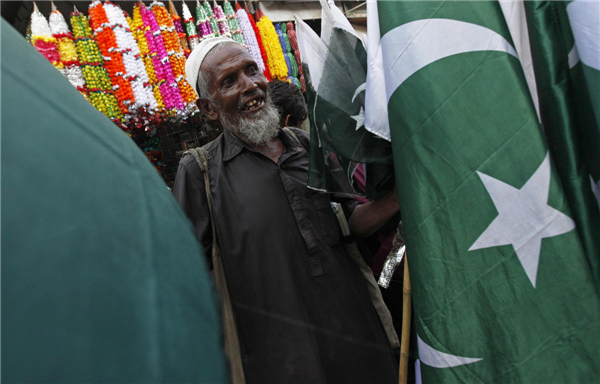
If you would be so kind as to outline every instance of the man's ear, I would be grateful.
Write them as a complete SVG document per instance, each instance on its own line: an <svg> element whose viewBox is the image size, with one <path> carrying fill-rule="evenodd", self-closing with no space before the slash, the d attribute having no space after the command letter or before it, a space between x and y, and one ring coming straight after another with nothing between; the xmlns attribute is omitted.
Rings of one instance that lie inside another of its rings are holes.
<svg viewBox="0 0 600 384"><path fill-rule="evenodd" d="M208 99L203 98L199 98L196 100L196 104L199 109L208 119L213 120L217 120L218 118L218 114L213 105Z"/></svg>
<svg viewBox="0 0 600 384"><path fill-rule="evenodd" d="M289 114L288 114L285 119L284 126L284 127L288 127L290 122L291 115Z"/></svg>

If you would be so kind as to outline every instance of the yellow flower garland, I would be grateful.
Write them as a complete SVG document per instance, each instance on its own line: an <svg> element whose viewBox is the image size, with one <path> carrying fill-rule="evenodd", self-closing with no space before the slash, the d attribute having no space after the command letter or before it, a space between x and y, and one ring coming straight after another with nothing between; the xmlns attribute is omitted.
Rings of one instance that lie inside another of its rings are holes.
<svg viewBox="0 0 600 384"><path fill-rule="evenodd" d="M287 80L288 74L287 66L283 54L278 35L272 22L267 16L263 15L256 24L259 30L263 45L267 54L268 64L272 78L276 78L282 80Z"/></svg>

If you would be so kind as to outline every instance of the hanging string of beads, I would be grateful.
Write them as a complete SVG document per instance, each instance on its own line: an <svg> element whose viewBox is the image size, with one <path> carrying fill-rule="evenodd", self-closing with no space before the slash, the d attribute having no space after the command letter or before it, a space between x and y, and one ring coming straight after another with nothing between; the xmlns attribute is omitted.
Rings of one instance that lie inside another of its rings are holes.
<svg viewBox="0 0 600 384"><path fill-rule="evenodd" d="M298 71L298 79L300 83L303 94L306 92L306 86L304 77L303 72L302 64L297 39L296 33L294 28L294 24L291 21L286 24L287 29L287 33L294 57L297 65Z"/></svg>
<svg viewBox="0 0 600 384"><path fill-rule="evenodd" d="M214 15L213 10L208 2L205 0L202 4L202 8L203 8L209 23L211 32L215 37L220 36L219 26L218 25ZM213 36L206 36L206 38L211 37ZM200 20L200 18L198 15L198 20Z"/></svg>
<svg viewBox="0 0 600 384"><path fill-rule="evenodd" d="M77 53L77 49L72 34L64 17L61 12L56 9L52 3L54 8L49 17L49 25L53 35L57 42L60 60L64 66L63 73L72 85L89 101L87 93L85 81L81 70Z"/></svg>
<svg viewBox="0 0 600 384"><path fill-rule="evenodd" d="M287 34L287 27L286 23L281 22L280 26L285 43L286 47L286 52L285 54L288 58L291 65L291 81L301 90L301 85L298 79L298 66L296 62L295 58L292 53L292 50L288 35ZM286 59L286 63L288 62Z"/></svg>
<svg viewBox="0 0 600 384"><path fill-rule="evenodd" d="M130 108L134 108L135 98L130 84L126 78L127 73L123 61L122 53L118 50L115 33L111 28L101 1L95 0L89 5L89 21L99 48L105 61L105 67L111 80L119 106L124 116L129 114Z"/></svg>
<svg viewBox="0 0 600 384"><path fill-rule="evenodd" d="M140 9L140 7L146 7L142 4L138 3L134 5L133 12L133 19L129 21L132 32L136 40L147 74L150 87L151 86L153 95L157 105L157 111L164 112L165 107L158 83L158 79L153 64L150 51L148 46L148 42L146 38L145 29L150 28L144 25Z"/></svg>
<svg viewBox="0 0 600 384"><path fill-rule="evenodd" d="M279 42L283 55L286 65L288 78L286 80L291 81L290 77L291 77L292 72L291 68L291 64L287 55L287 50L286 43L281 30L281 23L275 23L274 25L278 38Z"/></svg>
<svg viewBox="0 0 600 384"><path fill-rule="evenodd" d="M227 20L227 23L233 40L243 45L246 45L246 43L240 27L239 21L237 18L229 1L225 0L223 4L223 11Z"/></svg>
<svg viewBox="0 0 600 384"><path fill-rule="evenodd" d="M185 57L181 49L175 29L171 18L162 2L154 1L151 6L153 12L160 29L165 48L171 65L172 74L174 77L183 102L186 105L180 109L180 114L185 115L196 109L194 101L196 100L196 94L188 83L185 77Z"/></svg>
<svg viewBox="0 0 600 384"><path fill-rule="evenodd" d="M260 19L256 24L260 33L261 38L267 54L271 77L282 80L287 80L288 74L288 68L283 53L279 38L274 26L270 19L265 15L261 15Z"/></svg>
<svg viewBox="0 0 600 384"><path fill-rule="evenodd" d="M214 7L213 10L214 17L216 20L218 25L219 31L219 35L222 36L231 37L231 33L229 29L228 23L226 19L222 8L216 2L216 0L213 0Z"/></svg>
<svg viewBox="0 0 600 384"><path fill-rule="evenodd" d="M31 16L31 34L32 32L31 42L36 49L57 68L62 71L64 67L60 60L60 56L57 45L56 39L52 36L52 32L45 16L40 13L35 2L34 5L34 10Z"/></svg>
<svg viewBox="0 0 600 384"><path fill-rule="evenodd" d="M180 46L184 53L186 58L189 57L190 52L191 52L187 42L187 39L181 23L181 18L178 13L172 1L169 0L169 11L179 40Z"/></svg>
<svg viewBox="0 0 600 384"><path fill-rule="evenodd" d="M185 2L182 2L182 10L184 21L185 28L186 30L189 47L190 50L193 50L199 43L199 36L195 25L194 20L188 7Z"/></svg>
<svg viewBox="0 0 600 384"><path fill-rule="evenodd" d="M153 11L146 7L141 7L142 15L145 24L149 27L146 31L146 36L154 66L159 80L159 85L161 92L168 114L173 116L184 109L184 104L171 68L170 61L163 40L160 28Z"/></svg>
<svg viewBox="0 0 600 384"><path fill-rule="evenodd" d="M118 125L122 123L123 116L113 91L109 75L103 65L104 63L103 57L96 42L93 37L93 33L91 28L85 15L75 9L71 16L70 20L80 64L85 81L89 98L93 106L100 111Z"/></svg>
<svg viewBox="0 0 600 384"><path fill-rule="evenodd" d="M265 72L265 66L261 54L260 48L257 41L253 27L249 20L248 15L244 9L236 2L237 15L242 33L249 51L252 57L256 62L261 72Z"/></svg>

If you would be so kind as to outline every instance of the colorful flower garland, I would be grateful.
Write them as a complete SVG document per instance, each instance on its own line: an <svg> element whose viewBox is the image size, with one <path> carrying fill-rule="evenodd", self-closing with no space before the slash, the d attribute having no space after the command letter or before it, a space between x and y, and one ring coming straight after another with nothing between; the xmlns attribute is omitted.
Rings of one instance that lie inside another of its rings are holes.
<svg viewBox="0 0 600 384"><path fill-rule="evenodd" d="M215 16L211 7L209 3L205 0L202 5L210 26L210 29L215 37L220 36L219 27L215 18ZM200 17L198 15L198 22L200 21ZM206 36L206 38L211 37L213 36Z"/></svg>
<svg viewBox="0 0 600 384"><path fill-rule="evenodd" d="M287 80L288 74L288 70L279 39L279 37L272 22L266 15L262 15L256 24L259 30L261 38L267 54L271 77L282 80Z"/></svg>
<svg viewBox="0 0 600 384"><path fill-rule="evenodd" d="M155 1L151 7L155 15L160 28L164 43L171 65L172 72L177 84L182 99L185 104L185 109L181 107L181 111L184 115L195 109L195 105L196 95L192 88L187 82L185 75L185 58L183 53L180 48L174 26L170 17L163 3Z"/></svg>
<svg viewBox="0 0 600 384"><path fill-rule="evenodd" d="M89 97L92 105L116 123L121 123L123 116L113 91L111 82L108 74L103 65L104 61L93 35L86 16L78 11L76 11L71 14L70 20L82 71L86 84Z"/></svg>
<svg viewBox="0 0 600 384"><path fill-rule="evenodd" d="M134 94L135 109L141 108L153 110L157 110L157 105L139 49L122 10L112 3L107 0L103 6L110 27L113 31L116 39L118 52L122 54L123 63L126 70L126 80L129 82Z"/></svg>
<svg viewBox="0 0 600 384"><path fill-rule="evenodd" d="M245 10L236 3L236 9L238 6L237 15L242 33L246 42L248 49L251 55L258 65L261 72L265 72L265 66L261 54L260 48L257 41L254 30L251 23Z"/></svg>
<svg viewBox="0 0 600 384"><path fill-rule="evenodd" d="M49 23L53 36L57 41L60 60L64 66L63 74L76 89L89 101L87 93L85 81L81 70L77 53L77 48L72 35L62 13L55 9L51 13L49 19Z"/></svg>
<svg viewBox="0 0 600 384"><path fill-rule="evenodd" d="M237 18L229 1L225 0L223 4L223 11L227 20L228 26L233 40L243 45L246 45L240 26L239 21Z"/></svg>
<svg viewBox="0 0 600 384"><path fill-rule="evenodd" d="M200 40L203 40L215 36L215 33L212 28L209 17L205 10L204 6L199 3L199 0L196 0L197 4L196 10L198 31L199 32ZM217 36L218 34L218 27L217 29Z"/></svg>
<svg viewBox="0 0 600 384"><path fill-rule="evenodd" d="M302 64L297 39L296 33L294 28L294 24L291 21L286 24L287 29L287 33L292 50L297 66L299 75L298 79L300 83L303 94L306 92L306 86L304 77L303 72Z"/></svg>
<svg viewBox="0 0 600 384"><path fill-rule="evenodd" d="M180 45L186 57L187 58L191 52L187 42L186 34L183 30L181 22L181 18L178 13L172 1L169 0L169 12L171 16L174 25L177 33Z"/></svg>
<svg viewBox="0 0 600 384"><path fill-rule="evenodd" d="M129 114L131 108L135 108L135 97L131 85L127 79L127 72L123 60L123 55L118 49L116 37L114 32L109 23L105 10L100 1L94 0L89 7L89 18L90 26L94 32L94 35L105 61L105 67L111 80L119 106L124 115Z"/></svg>
<svg viewBox="0 0 600 384"><path fill-rule="evenodd" d="M140 3L135 3L133 10L133 18L130 22L130 27L136 40L147 74L149 83L152 88L153 95L157 104L157 110L160 112L164 112L165 106L158 83L159 83L153 64L145 31L148 27L144 25L141 12L139 7L146 7Z"/></svg>
<svg viewBox="0 0 600 384"><path fill-rule="evenodd" d="M246 13L251 24L258 44L265 68L263 73L269 82L271 79L271 74L268 61L268 56L265 49L261 36L260 32L255 22L253 15L246 10Z"/></svg>
<svg viewBox="0 0 600 384"><path fill-rule="evenodd" d="M199 43L199 36L195 25L194 20L188 7L185 2L182 2L182 10L184 21L185 28L187 33L187 37L190 51L192 51Z"/></svg>
<svg viewBox="0 0 600 384"><path fill-rule="evenodd" d="M52 36L52 32L47 20L39 11L36 4L34 2L34 10L31 16L31 34L32 32L31 41L33 46L58 69L62 70L63 66L60 60L60 56L57 45L56 39Z"/></svg>
<svg viewBox="0 0 600 384"><path fill-rule="evenodd" d="M216 0L213 0L214 4L213 13L218 25L219 31L219 35L222 36L231 37L231 33L226 19L222 8L216 2Z"/></svg>
<svg viewBox="0 0 600 384"><path fill-rule="evenodd" d="M184 104L171 68L171 66L167 52L165 48L160 28L157 22L155 14L145 6L140 7L142 14L144 25L148 27L145 31L149 49L157 76L158 82L166 109L169 114L173 114L183 110Z"/></svg>
<svg viewBox="0 0 600 384"><path fill-rule="evenodd" d="M281 30L281 24L279 23L275 23L274 25L278 38L279 42L283 55L286 64L288 80L292 73L291 64L289 58L287 54L287 49L285 39Z"/></svg>

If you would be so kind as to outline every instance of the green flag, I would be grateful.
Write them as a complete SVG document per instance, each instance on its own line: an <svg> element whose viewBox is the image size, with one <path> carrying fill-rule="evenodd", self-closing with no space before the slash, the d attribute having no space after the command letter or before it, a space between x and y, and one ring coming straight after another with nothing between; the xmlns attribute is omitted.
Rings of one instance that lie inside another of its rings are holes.
<svg viewBox="0 0 600 384"><path fill-rule="evenodd" d="M600 372L600 330L600 302L578 232L557 172L549 153L519 60L498 2L379 2L379 13L382 50L394 161L403 218L414 300L416 330L422 379L427 383L517 382L522 383L584 383L596 380Z"/></svg>
<svg viewBox="0 0 600 384"><path fill-rule="evenodd" d="M595 180L600 179L600 131L593 108L600 100L592 103L584 75L584 65L579 57L570 25L565 2L545 1L527 1L522 3L527 17L528 31L540 109L540 117L557 171L559 175L585 251L595 276L596 283L600 285L600 212L597 198L594 194Z"/></svg>
<svg viewBox="0 0 600 384"><path fill-rule="evenodd" d="M314 189L351 194L363 194L353 187L353 173L359 163L365 163L367 196L371 198L378 198L393 189L394 184L391 146L389 142L377 136L365 129L365 98L367 63L367 53L361 41L339 9L323 0L322 39L305 23L297 18L297 34L307 85L307 97L311 130L311 157L309 169L308 185Z"/></svg>

